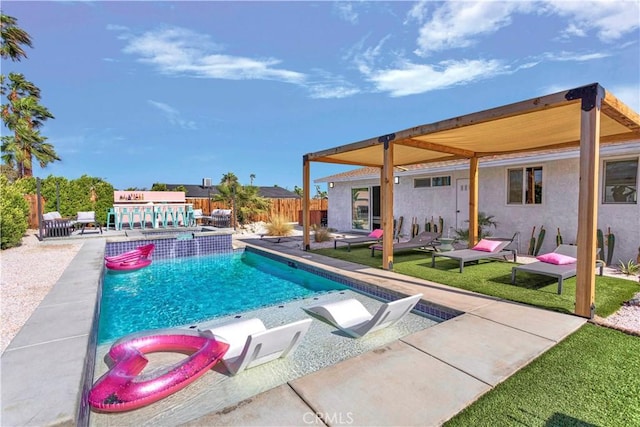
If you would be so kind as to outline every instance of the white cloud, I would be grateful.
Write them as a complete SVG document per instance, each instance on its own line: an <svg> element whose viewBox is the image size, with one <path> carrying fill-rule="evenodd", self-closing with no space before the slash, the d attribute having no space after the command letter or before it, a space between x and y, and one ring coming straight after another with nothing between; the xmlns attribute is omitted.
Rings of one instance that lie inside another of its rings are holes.
<svg viewBox="0 0 640 427"><path fill-rule="evenodd" d="M638 29L640 25L640 2L632 0L569 1L565 0L544 0L536 2L520 1L447 1L433 12L430 20L422 26L417 42L416 54L422 56L447 49L468 47L476 43L479 36L494 33L512 23L512 15L516 13L557 15L567 20L566 28L562 32L563 37L586 37L590 31L596 31L598 37L601 41L610 42L620 39L623 35ZM408 14L409 18L418 19L424 16L424 8L422 3L418 3Z"/></svg>
<svg viewBox="0 0 640 427"><path fill-rule="evenodd" d="M309 85L308 89L312 98L317 99L336 99L349 97L360 93L360 90L352 85L346 84L324 84L321 83Z"/></svg>
<svg viewBox="0 0 640 427"><path fill-rule="evenodd" d="M338 15L341 19L348 22L352 24L357 24L359 18L358 14L353 7L353 3L349 2L337 1L339 2L334 3L334 9Z"/></svg>
<svg viewBox="0 0 640 427"><path fill-rule="evenodd" d="M564 31L564 36L586 36L590 30L595 30L599 39L605 42L612 42L620 38L625 34L638 29L640 25L640 2L633 0L606 0L585 2L556 0L544 0L547 11L566 17L572 20Z"/></svg>
<svg viewBox="0 0 640 427"><path fill-rule="evenodd" d="M405 25L411 22L415 21L419 23L423 23L427 16L427 7L428 1L422 0L414 4L412 8L410 9L404 22Z"/></svg>
<svg viewBox="0 0 640 427"><path fill-rule="evenodd" d="M303 83L306 77L303 73L273 67L282 61L273 58L259 59L215 53L223 48L211 42L208 36L180 28L170 28L148 32L138 37L129 37L123 52L139 55L140 61L154 65L163 73L168 74L234 80L252 79L273 80L298 84Z"/></svg>
<svg viewBox="0 0 640 427"><path fill-rule="evenodd" d="M454 48L466 47L475 43L474 37L479 35L493 33L511 23L511 14L518 10L528 10L529 2L506 2L484 1L478 2L456 1L448 1L433 12L432 19L422 27L417 41L418 47L414 53L423 57L433 52Z"/></svg>
<svg viewBox="0 0 640 427"><path fill-rule="evenodd" d="M466 84L510 71L507 67L503 66L499 60L464 60L462 61L443 61L436 66L425 64L417 64L406 62L398 68L378 71L370 73L368 79L373 82L378 90L388 92L394 97L418 94L462 84Z"/></svg>
<svg viewBox="0 0 640 427"><path fill-rule="evenodd" d="M193 121L186 120L182 118L180 112L167 104L151 100L147 100L149 104L163 112L168 121L173 125L179 126L180 128L189 130L193 130L197 129L196 123Z"/></svg>
<svg viewBox="0 0 640 427"><path fill-rule="evenodd" d="M582 53L584 54L564 51L560 52L551 52L544 54L544 58L551 61L558 61L563 62L572 61L581 62L600 59L606 58L612 55L609 53L596 52L592 53Z"/></svg>
<svg viewBox="0 0 640 427"><path fill-rule="evenodd" d="M353 53L349 55L353 60L360 72L366 74L370 73L373 66L376 61L383 53L383 47L385 42L392 36L388 35L381 39L376 46L370 47L361 52ZM352 50L356 51L362 48L364 41L362 41Z"/></svg>

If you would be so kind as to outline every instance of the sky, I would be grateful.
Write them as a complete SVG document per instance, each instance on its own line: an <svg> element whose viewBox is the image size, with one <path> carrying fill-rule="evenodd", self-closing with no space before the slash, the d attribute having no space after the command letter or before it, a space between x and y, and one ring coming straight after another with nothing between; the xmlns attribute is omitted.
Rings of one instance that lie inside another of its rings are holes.
<svg viewBox="0 0 640 427"><path fill-rule="evenodd" d="M200 184L205 177L217 184L225 173L233 172L242 184L269 186L302 187L302 158L305 154L597 82L634 110L640 112L640 1L453 1L439 2L367 1L339 2L155 1L135 2L113 1L2 1L2 13L18 19L17 25L31 35L33 46L21 62L2 61L2 73L19 72L41 89L41 102L55 117L41 129L62 160L41 168L34 166L34 175L42 178L52 175L75 179L83 175L102 178L118 189L150 189L153 183ZM311 181L355 168L311 162Z"/></svg>

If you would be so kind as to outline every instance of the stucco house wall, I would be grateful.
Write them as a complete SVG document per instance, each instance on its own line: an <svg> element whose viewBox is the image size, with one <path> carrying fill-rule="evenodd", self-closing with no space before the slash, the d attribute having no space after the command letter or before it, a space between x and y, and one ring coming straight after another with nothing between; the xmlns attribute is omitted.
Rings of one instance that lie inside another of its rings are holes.
<svg viewBox="0 0 640 427"><path fill-rule="evenodd" d="M541 225L546 229L546 235L540 253L551 251L556 247L555 236L559 227L564 243L576 243L579 173L579 161L577 151L561 156L556 154L480 163L479 174L479 210L493 216L499 227L490 230L494 236L509 237L519 231L518 251L526 254L533 227L537 238ZM456 185L459 179L468 179L468 165L456 165L449 168L427 169L398 172L399 183L394 185L394 217L404 216L403 235L409 234L412 218L416 217L422 232L426 220L433 218L436 223L440 215L444 220L444 234L455 235L454 229L468 227L460 218L456 218L456 209L462 209L460 216L467 218L468 202L457 208ZM640 204L608 204L602 202L602 178L604 161L635 158L640 157L640 142L607 150L603 148L600 160L600 176L598 182L598 226L606 235L609 228L616 238L613 262L636 260L640 243ZM348 177L341 181L338 175L325 179L334 181L334 186L328 190L329 201L328 226L341 231L351 231L351 188L359 187L379 186L379 176ZM507 169L514 166L525 167L543 166L542 204L530 205L517 205L507 204ZM444 175L451 176L451 186L420 188L414 188L414 179Z"/></svg>

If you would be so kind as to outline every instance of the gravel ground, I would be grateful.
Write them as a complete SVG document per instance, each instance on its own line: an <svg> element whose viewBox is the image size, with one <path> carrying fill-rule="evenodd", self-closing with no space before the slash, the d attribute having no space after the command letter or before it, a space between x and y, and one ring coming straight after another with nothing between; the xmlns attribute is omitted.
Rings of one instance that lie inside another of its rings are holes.
<svg viewBox="0 0 640 427"><path fill-rule="evenodd" d="M62 241L39 242L35 236L36 230L29 230L18 247L0 251L0 305L1 331L0 352L4 352L7 346L60 277L82 246L81 242L70 243ZM616 313L604 319L599 318L593 319L598 323L640 335L640 291ZM256 224L240 232L233 238L257 238L264 233L264 224ZM316 243L312 241L312 248L323 247L333 247L333 242ZM605 274L623 278L629 278L619 274L612 269L607 268ZM301 234L297 229L294 234Z"/></svg>
<svg viewBox="0 0 640 427"><path fill-rule="evenodd" d="M0 351L3 352L59 278L81 247L82 243L47 242L42 244L36 237L36 230L28 230L27 235L23 237L21 246L0 251L0 302L1 332Z"/></svg>

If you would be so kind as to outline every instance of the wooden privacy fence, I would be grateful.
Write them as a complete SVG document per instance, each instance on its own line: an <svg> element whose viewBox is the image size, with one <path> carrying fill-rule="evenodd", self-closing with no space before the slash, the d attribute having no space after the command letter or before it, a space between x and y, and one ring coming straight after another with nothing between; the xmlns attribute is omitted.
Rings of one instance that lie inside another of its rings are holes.
<svg viewBox="0 0 640 427"><path fill-rule="evenodd" d="M27 219L29 229L37 229L39 226L39 220L37 198L38 196L35 194L27 194L23 196L27 202L29 206L29 215ZM40 207L40 214L44 213L43 211L45 202L41 195L40 197L41 202Z"/></svg>
<svg viewBox="0 0 640 427"><path fill-rule="evenodd" d="M269 211L261 214L257 214L252 217L252 221L256 222L260 221L269 222L274 217L281 216L285 221L298 223L299 213L302 209L302 199L269 199L271 207ZM205 215L210 214L210 210L221 209L230 209L231 207L224 203L211 201L205 198L187 198L187 203L192 203L194 209L201 209ZM328 199L310 199L310 211L321 210L328 210Z"/></svg>

